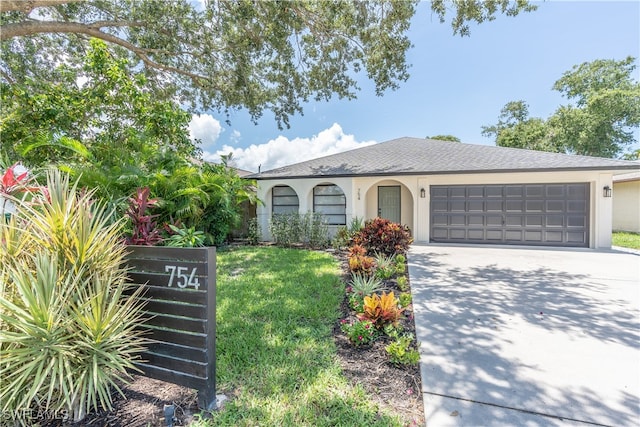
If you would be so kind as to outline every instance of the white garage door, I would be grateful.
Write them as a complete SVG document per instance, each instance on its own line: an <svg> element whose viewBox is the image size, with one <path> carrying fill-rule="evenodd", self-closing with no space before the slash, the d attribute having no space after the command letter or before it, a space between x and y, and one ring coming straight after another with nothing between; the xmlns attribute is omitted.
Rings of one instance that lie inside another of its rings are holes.
<svg viewBox="0 0 640 427"><path fill-rule="evenodd" d="M430 186L431 241L451 243L474 243L586 247L589 243L589 183L559 183L552 184L474 185Z"/></svg>

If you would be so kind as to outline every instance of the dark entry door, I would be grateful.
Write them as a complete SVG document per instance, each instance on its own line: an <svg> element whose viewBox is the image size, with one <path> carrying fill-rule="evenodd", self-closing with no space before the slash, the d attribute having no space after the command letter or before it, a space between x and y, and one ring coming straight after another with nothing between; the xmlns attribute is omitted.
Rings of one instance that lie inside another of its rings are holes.
<svg viewBox="0 0 640 427"><path fill-rule="evenodd" d="M401 186L378 186L378 216L382 218L388 219L393 222L400 223L401 221Z"/></svg>

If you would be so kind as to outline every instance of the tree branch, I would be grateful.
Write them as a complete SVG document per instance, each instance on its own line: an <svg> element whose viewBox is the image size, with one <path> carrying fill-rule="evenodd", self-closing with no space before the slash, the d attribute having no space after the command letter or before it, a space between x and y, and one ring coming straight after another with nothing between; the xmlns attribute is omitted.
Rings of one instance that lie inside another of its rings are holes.
<svg viewBox="0 0 640 427"><path fill-rule="evenodd" d="M35 8L42 7L58 6L69 3L83 1L81 0L2 0L0 3L0 11L3 12L19 11L28 14Z"/></svg>
<svg viewBox="0 0 640 427"><path fill-rule="evenodd" d="M83 34L100 39L121 46L135 54L147 66L156 69L177 74L188 77L195 81L204 80L209 80L208 77L187 71L187 70L159 63L151 59L149 56L150 51L140 48L129 42L121 38L100 30L96 25L105 24L102 26L126 26L125 22L115 21L100 21L93 23L84 24L72 22L48 21L31 21L2 25L0 33L0 41L4 41L15 37L19 37L50 33L64 33ZM139 26L143 24L131 21L132 26Z"/></svg>

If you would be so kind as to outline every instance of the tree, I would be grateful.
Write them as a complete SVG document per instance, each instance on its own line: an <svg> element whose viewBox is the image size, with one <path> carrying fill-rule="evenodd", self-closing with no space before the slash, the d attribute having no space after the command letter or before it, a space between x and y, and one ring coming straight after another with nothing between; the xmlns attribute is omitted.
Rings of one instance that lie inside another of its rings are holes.
<svg viewBox="0 0 640 427"><path fill-rule="evenodd" d="M68 165L85 162L98 169L105 167L148 164L162 152L169 150L185 157L199 153L188 133L188 124L191 116L173 101L154 98L145 88L146 78L142 75L129 73L127 59L116 59L107 48L105 43L94 38L90 43L80 70L70 70L67 65L60 65L56 71L62 78L54 82L26 78L23 83L0 83L0 147L13 158L34 166L63 161ZM80 87L77 82L78 77L82 77L83 83Z"/></svg>
<svg viewBox="0 0 640 427"><path fill-rule="evenodd" d="M635 142L633 130L640 126L640 83L634 79L635 58L629 57L621 61L609 60L596 60L575 66L554 83L553 88L575 103L561 106L547 119L529 117L528 105L523 101L508 102L503 108L497 124L483 127L483 136L494 136L497 145L547 151L606 157L615 157L620 155L624 149Z"/></svg>
<svg viewBox="0 0 640 427"><path fill-rule="evenodd" d="M91 38L105 40L113 54L129 59L129 67L136 70L144 68L148 86L161 100L174 96L194 108L223 110L246 108L255 120L265 110L272 110L279 125L288 125L289 116L302 112L301 104L309 99L326 100L335 95L342 98L353 98L358 87L354 76L362 70L374 82L377 95L396 87L408 78L406 52L412 44L406 35L417 1L292 1L288 2L208 0L202 9L195 6L197 2L185 0L162 1L150 0L32 0L28 1L4 0L0 5L0 38L2 50L0 74L6 83L22 83L28 78L44 81L57 81L57 70L51 65L63 62L76 70ZM443 0L431 1L432 10L442 23L452 8L455 16L451 23L454 34L469 35L469 22L491 21L499 12L513 17L520 12L536 9L525 0L474 0L451 4Z"/></svg>
<svg viewBox="0 0 640 427"><path fill-rule="evenodd" d="M438 140L456 142L461 142L459 138L455 136L451 135L435 135L437 136L425 137L428 139Z"/></svg>

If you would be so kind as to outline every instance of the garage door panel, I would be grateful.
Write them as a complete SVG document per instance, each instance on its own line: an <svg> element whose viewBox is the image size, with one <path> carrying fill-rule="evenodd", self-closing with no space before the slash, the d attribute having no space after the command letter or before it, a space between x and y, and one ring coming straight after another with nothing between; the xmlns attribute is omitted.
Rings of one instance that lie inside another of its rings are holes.
<svg viewBox="0 0 640 427"><path fill-rule="evenodd" d="M584 232L575 232L571 231L567 233L567 243L586 244L587 242L587 234Z"/></svg>
<svg viewBox="0 0 640 427"><path fill-rule="evenodd" d="M545 211L549 213L550 212L565 212L565 202L562 200L547 200L545 203Z"/></svg>
<svg viewBox="0 0 640 427"><path fill-rule="evenodd" d="M545 184L468 185L442 186L431 186L431 240L445 242L498 243L534 245L569 246L588 246L589 238L589 183L553 183Z"/></svg>
<svg viewBox="0 0 640 427"><path fill-rule="evenodd" d="M574 212L581 213L586 212L586 202L581 200L572 200L567 202L567 212Z"/></svg>
<svg viewBox="0 0 640 427"><path fill-rule="evenodd" d="M505 186L505 196L508 198L522 198L524 195L524 186L520 185L509 185Z"/></svg>
<svg viewBox="0 0 640 427"><path fill-rule="evenodd" d="M525 226L528 227L542 227L543 225L543 216L541 215L527 215L525 218Z"/></svg>
<svg viewBox="0 0 640 427"><path fill-rule="evenodd" d="M487 215L486 218L486 225L489 227L502 227L503 225L503 219L502 215Z"/></svg>
<svg viewBox="0 0 640 427"><path fill-rule="evenodd" d="M525 225L524 222L524 217L520 215L516 216L517 215L507 215L505 219L505 225L508 227L521 227Z"/></svg>
<svg viewBox="0 0 640 427"><path fill-rule="evenodd" d="M563 239L563 233L560 231L546 231L545 234L545 241L555 243L562 243Z"/></svg>
<svg viewBox="0 0 640 427"><path fill-rule="evenodd" d="M544 208L544 201L542 200L527 200L526 203L526 212L543 212Z"/></svg>
<svg viewBox="0 0 640 427"><path fill-rule="evenodd" d="M468 218L468 225L474 227L482 227L485 225L484 216L482 215L469 215Z"/></svg>
<svg viewBox="0 0 640 427"><path fill-rule="evenodd" d="M538 243L543 242L542 235L543 237L543 232L541 231L525 230L524 235L524 241L528 243Z"/></svg>
<svg viewBox="0 0 640 427"><path fill-rule="evenodd" d="M504 205L502 201L500 200L487 200L485 204L485 210L488 212L502 212L504 209Z"/></svg>
<svg viewBox="0 0 640 427"><path fill-rule="evenodd" d="M502 241L503 239L503 230L495 230L487 229L486 232L486 239L490 241Z"/></svg>
<svg viewBox="0 0 640 427"><path fill-rule="evenodd" d="M432 200L431 205L431 210L434 212L448 212L448 203L445 198L445 200L438 200L436 201Z"/></svg>
<svg viewBox="0 0 640 427"><path fill-rule="evenodd" d="M564 198L565 196L565 185L559 184L560 185L555 185L549 184L551 185L546 185L545 194L546 198Z"/></svg>
<svg viewBox="0 0 640 427"><path fill-rule="evenodd" d="M451 229L450 230L450 234L449 234L451 239L464 240L466 240L466 230L462 228L453 228Z"/></svg>
<svg viewBox="0 0 640 427"><path fill-rule="evenodd" d="M449 207L450 211L455 212L465 212L466 210L466 203L463 199L459 201L452 201L449 203Z"/></svg>
<svg viewBox="0 0 640 427"><path fill-rule="evenodd" d="M472 200L468 202L467 203L467 211L470 212L484 212L484 202L480 200Z"/></svg>
<svg viewBox="0 0 640 427"><path fill-rule="evenodd" d="M450 192L449 194L451 198L458 198L465 199L466 197L466 191L465 187L452 187L450 188Z"/></svg>
<svg viewBox="0 0 640 427"><path fill-rule="evenodd" d="M523 237L523 231L521 230L506 230L505 233L505 240L508 242L517 242L522 241Z"/></svg>
<svg viewBox="0 0 640 427"><path fill-rule="evenodd" d="M524 210L524 202L521 200L511 200L507 199L505 202L505 207L507 212L523 212Z"/></svg>
<svg viewBox="0 0 640 427"><path fill-rule="evenodd" d="M467 238L471 240L483 240L484 238L484 230L482 229L469 229L467 234Z"/></svg>
<svg viewBox="0 0 640 427"><path fill-rule="evenodd" d="M543 197L544 193L544 186L542 185L528 185L524 188L526 188L525 195L527 198L534 197Z"/></svg>

